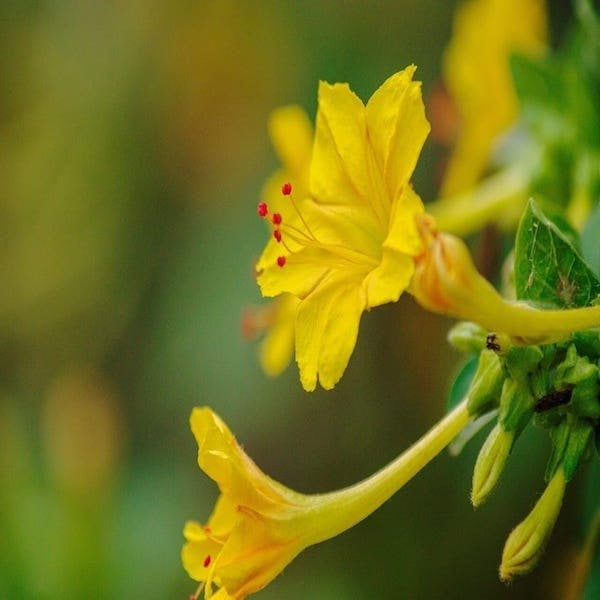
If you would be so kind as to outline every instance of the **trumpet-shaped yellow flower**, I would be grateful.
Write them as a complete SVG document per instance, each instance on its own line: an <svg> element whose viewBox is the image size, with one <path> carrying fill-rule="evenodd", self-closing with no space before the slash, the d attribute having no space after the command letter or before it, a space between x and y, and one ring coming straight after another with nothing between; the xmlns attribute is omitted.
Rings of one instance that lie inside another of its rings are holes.
<svg viewBox="0 0 600 600"><path fill-rule="evenodd" d="M182 563L191 578L201 583L195 598L203 591L206 598L222 600L239 600L263 588L281 572L304 548L335 536L358 523L388 499L445 447L467 423L470 418L464 400L420 440L386 467L356 485L328 494L306 495L295 492L266 476L244 452L222 420L208 408L194 408L191 417L191 427L199 446L198 463L201 469L218 484L221 494L206 525L191 521L183 529L186 542L182 550Z"/></svg>
<svg viewBox="0 0 600 600"><path fill-rule="evenodd" d="M526 55L538 55L544 52L546 39L546 16L544 0L467 0L458 10L455 17L453 35L445 54L443 68L446 85L457 106L461 121L459 126L460 132L442 184L441 196L449 196L466 190L474 185L485 169L496 138L512 124L517 116L518 102L512 81L509 64L510 54L514 52Z"/></svg>
<svg viewBox="0 0 600 600"><path fill-rule="evenodd" d="M320 83L315 135L307 193L292 179L279 182L287 205L277 211L265 203L259 205L259 213L272 223L273 235L257 265L258 281L263 295L270 297L290 292L300 299L296 321L296 355L302 384L306 390L314 390L318 379L324 388L331 389L343 374L356 341L361 314L366 309L397 300L408 284L414 271L414 258L423 250L415 216L423 212L422 202L410 185L409 181L429 129L421 96L420 83L411 80L416 67L411 66L389 78L373 95L365 106L346 84Z"/></svg>

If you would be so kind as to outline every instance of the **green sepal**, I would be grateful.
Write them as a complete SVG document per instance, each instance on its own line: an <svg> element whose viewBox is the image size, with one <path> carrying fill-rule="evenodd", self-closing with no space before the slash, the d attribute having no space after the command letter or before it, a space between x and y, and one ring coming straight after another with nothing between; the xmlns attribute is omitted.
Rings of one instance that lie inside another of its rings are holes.
<svg viewBox="0 0 600 600"><path fill-rule="evenodd" d="M576 332L573 335L573 342L575 345L579 354L591 356L600 356L600 330L596 329L588 330ZM600 249L600 244L597 245Z"/></svg>
<svg viewBox="0 0 600 600"><path fill-rule="evenodd" d="M569 441L571 427L567 421L568 420L563 418L558 425L551 429L550 434L552 445L550 457L549 457L545 472L545 478L546 482L550 481L556 470L563 460Z"/></svg>
<svg viewBox="0 0 600 600"><path fill-rule="evenodd" d="M526 381L522 379L516 379L506 378L503 383L501 395L499 417L499 422L504 430L508 432L515 432L515 437L520 434L532 418L535 400Z"/></svg>
<svg viewBox="0 0 600 600"><path fill-rule="evenodd" d="M591 423L584 419L577 419L572 426L569 437L568 445L564 455L563 466L567 482L573 477L580 462L585 456L588 451L593 432L593 427Z"/></svg>
<svg viewBox="0 0 600 600"><path fill-rule="evenodd" d="M504 356L504 364L511 376L515 379L520 379L525 378L535 370L544 357L542 350L537 346L512 346Z"/></svg>

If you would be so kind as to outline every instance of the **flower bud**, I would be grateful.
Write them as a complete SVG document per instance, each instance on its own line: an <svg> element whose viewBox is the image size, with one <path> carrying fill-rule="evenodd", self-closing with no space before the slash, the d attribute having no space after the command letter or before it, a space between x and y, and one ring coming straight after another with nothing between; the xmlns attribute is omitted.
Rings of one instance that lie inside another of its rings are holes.
<svg viewBox="0 0 600 600"><path fill-rule="evenodd" d="M503 383L505 376L501 361L497 354L491 350L483 350L480 355L477 369L472 381L468 394L468 408L471 415L483 413L491 404L498 403Z"/></svg>
<svg viewBox="0 0 600 600"><path fill-rule="evenodd" d="M506 378L503 384L500 403L499 422L505 431L515 431L515 437L519 435L528 423L533 415L535 400L532 394L525 379L514 379Z"/></svg>
<svg viewBox="0 0 600 600"><path fill-rule="evenodd" d="M458 350L463 352L474 353L478 353L486 347L487 331L473 322L461 321L451 328L447 336L448 342Z"/></svg>
<svg viewBox="0 0 600 600"><path fill-rule="evenodd" d="M489 435L482 447L479 454L474 468L472 484L471 500L474 507L477 507L485 501L495 486L503 470L514 441L515 433L505 431L500 425L496 425Z"/></svg>
<svg viewBox="0 0 600 600"><path fill-rule="evenodd" d="M563 469L559 468L551 480L529 515L510 534L504 547L501 564L499 570L500 580L509 581L517 575L526 574L535 567L544 550L560 511L566 486L566 478Z"/></svg>

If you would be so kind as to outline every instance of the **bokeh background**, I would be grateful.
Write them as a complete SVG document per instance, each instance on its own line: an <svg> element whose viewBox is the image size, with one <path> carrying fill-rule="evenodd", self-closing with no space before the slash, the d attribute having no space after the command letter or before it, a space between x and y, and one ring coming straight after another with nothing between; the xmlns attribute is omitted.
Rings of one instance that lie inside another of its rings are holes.
<svg viewBox="0 0 600 600"><path fill-rule="evenodd" d="M256 345L241 338L240 318L244 307L261 304L251 272L267 235L255 212L262 183L278 164L265 131L271 109L293 101L315 114L317 80L346 81L365 100L387 76L414 61L427 99L434 98L440 76L440 55L450 35L454 3L435 0L281 2L276 0L110 0L106 2L57 0L2 0L0 7L0 511L0 599L143 598L148 600L187 598L196 587L182 569L179 556L185 519L206 519L216 496L215 486L196 467L196 447L187 422L192 406L208 404L220 414L267 473L302 492L328 491L359 480L392 459L443 414L449 382L461 359L444 341L450 321L423 312L409 297L363 316L359 341L343 381L331 392L303 393L294 364L276 381L260 373ZM259 597L264 599L477 598L561 598L560 585L581 538L578 529L583 473L572 484L549 551L534 574L507 587L497 580L502 543L513 526L524 517L543 488L543 469L549 443L540 432L530 430L517 447L496 495L476 513L469 503L471 469L483 437L476 438L457 459L444 454L368 520L338 538L306 551ZM425 199L434 199L445 150L429 140L413 180ZM569 17L568 3L556 2L551 13L555 40Z"/></svg>

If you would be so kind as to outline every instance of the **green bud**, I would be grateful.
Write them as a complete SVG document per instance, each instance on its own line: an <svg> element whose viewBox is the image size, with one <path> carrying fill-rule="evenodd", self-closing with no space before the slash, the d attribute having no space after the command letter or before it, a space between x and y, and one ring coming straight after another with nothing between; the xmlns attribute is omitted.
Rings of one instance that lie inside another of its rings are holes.
<svg viewBox="0 0 600 600"><path fill-rule="evenodd" d="M480 414L499 401L503 381L505 376L501 361L497 354L490 350L483 350L480 355L478 365L470 387L468 393L468 410L471 415L475 415Z"/></svg>
<svg viewBox="0 0 600 600"><path fill-rule="evenodd" d="M579 356L575 344L569 346L564 360L556 367L554 379L556 387L563 387L567 385L576 385L588 380L592 380L597 381L599 372L597 364L592 364L588 358L584 356Z"/></svg>
<svg viewBox="0 0 600 600"><path fill-rule="evenodd" d="M478 353L486 347L487 331L475 323L463 321L458 323L449 330L447 337L449 343L457 349L463 352L474 353Z"/></svg>
<svg viewBox="0 0 600 600"><path fill-rule="evenodd" d="M573 341L576 346L579 353L585 355L596 356L600 355L600 330L584 330L586 331L575 332L573 335Z"/></svg>
<svg viewBox="0 0 600 600"><path fill-rule="evenodd" d="M485 501L494 488L505 466L506 461L513 445L515 434L504 430L500 425L496 425L492 430L481 448L475 465L473 474L471 500L474 507L477 507Z"/></svg>
<svg viewBox="0 0 600 600"><path fill-rule="evenodd" d="M542 350L537 346L513 346L506 354L504 358L504 363L513 378L520 379L527 377L531 373L532 373L544 357Z"/></svg>
<svg viewBox="0 0 600 600"><path fill-rule="evenodd" d="M500 579L504 581L510 581L517 575L526 574L534 568L539 560L549 539L561 508L567 480L564 471L559 467L529 515L510 534L504 547L501 564L499 569Z"/></svg>
<svg viewBox="0 0 600 600"><path fill-rule="evenodd" d="M499 417L499 422L505 431L515 431L515 437L519 435L528 423L533 415L535 400L526 381L519 379L510 379L508 378L504 380L501 395Z"/></svg>

